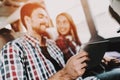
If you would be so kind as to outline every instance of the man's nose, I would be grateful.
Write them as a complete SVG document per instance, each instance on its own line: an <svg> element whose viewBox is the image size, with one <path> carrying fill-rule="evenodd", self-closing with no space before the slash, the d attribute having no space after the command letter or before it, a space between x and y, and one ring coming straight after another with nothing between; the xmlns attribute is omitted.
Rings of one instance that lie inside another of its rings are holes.
<svg viewBox="0 0 120 80"><path fill-rule="evenodd" d="M41 23L45 23L49 21L48 20L46 17L44 17L41 19Z"/></svg>

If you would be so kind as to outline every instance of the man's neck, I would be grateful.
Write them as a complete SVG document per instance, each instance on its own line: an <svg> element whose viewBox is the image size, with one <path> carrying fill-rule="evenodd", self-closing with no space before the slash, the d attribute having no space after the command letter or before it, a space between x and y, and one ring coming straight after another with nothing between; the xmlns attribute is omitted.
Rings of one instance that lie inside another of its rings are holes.
<svg viewBox="0 0 120 80"><path fill-rule="evenodd" d="M45 46L45 40L43 40L43 37L39 34L35 32L29 32L29 36L30 35L34 37L38 40L39 40L39 45L41 46Z"/></svg>

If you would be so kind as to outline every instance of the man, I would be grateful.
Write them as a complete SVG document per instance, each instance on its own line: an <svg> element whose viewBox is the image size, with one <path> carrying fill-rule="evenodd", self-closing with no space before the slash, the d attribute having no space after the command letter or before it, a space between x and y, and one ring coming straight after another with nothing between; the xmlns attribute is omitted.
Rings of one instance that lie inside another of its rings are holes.
<svg viewBox="0 0 120 80"><path fill-rule="evenodd" d="M9 23L11 26L12 35L14 38L15 39L20 37L26 34L24 33L26 32L22 25L20 24L20 20L19 19L17 20L13 21L15 22Z"/></svg>
<svg viewBox="0 0 120 80"><path fill-rule="evenodd" d="M44 8L40 5L36 3L28 3L24 5L21 10L21 20L23 24L27 30L27 34L26 35L11 42L7 43L0 53L3 56L1 57L0 58L0 80L42 80L74 80L83 75L86 69L84 68L88 65L85 62L88 60L87 53L83 51L82 51L75 55L71 57L65 65L65 63L63 59L63 55L59 48L56 46L54 42L44 37L44 33L46 37L46 33L45 30L48 25L48 17L46 12ZM103 80L108 80L104 78ZM101 79L101 76L97 76L100 77ZM114 78L110 79L112 80Z"/></svg>
<svg viewBox="0 0 120 80"><path fill-rule="evenodd" d="M0 57L0 69L1 73L0 75L2 76L0 80L8 80L6 79L14 80L18 79L20 80L22 79L27 80L31 79L29 80L58 80L75 79L79 76L84 75L82 74L86 71L85 70L86 65L85 60L87 60L87 55L85 52L76 55L71 58L65 66L62 53L53 42L43 37L44 35L46 36L45 30L48 25L48 17L46 12L42 6L36 3L29 3L25 5L24 5L21 10L21 20L23 24L27 30L27 35L25 35L25 36L8 43L2 50L0 54L2 54L2 57Z"/></svg>

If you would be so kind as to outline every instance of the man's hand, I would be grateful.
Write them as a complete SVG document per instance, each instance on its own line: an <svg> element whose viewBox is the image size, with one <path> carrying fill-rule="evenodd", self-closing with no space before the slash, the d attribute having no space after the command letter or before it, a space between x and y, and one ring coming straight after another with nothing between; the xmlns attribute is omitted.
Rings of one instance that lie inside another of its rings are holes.
<svg viewBox="0 0 120 80"><path fill-rule="evenodd" d="M84 68L88 65L85 63L88 59L87 55L88 55L86 52L82 51L77 54L71 57L66 64L65 68L66 74L67 72L72 79L76 79L78 77L83 75L86 69Z"/></svg>
<svg viewBox="0 0 120 80"><path fill-rule="evenodd" d="M55 74L50 78L47 80L73 80L83 75L86 69L84 68L87 66L86 62L88 59L87 55L88 56L87 52L82 51L77 54L71 57L66 64L65 68L64 68Z"/></svg>

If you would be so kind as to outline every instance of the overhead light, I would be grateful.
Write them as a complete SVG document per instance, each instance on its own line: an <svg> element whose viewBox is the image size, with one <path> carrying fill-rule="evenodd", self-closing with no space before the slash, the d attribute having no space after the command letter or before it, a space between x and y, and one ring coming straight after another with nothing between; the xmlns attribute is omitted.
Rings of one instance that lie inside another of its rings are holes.
<svg viewBox="0 0 120 80"><path fill-rule="evenodd" d="M24 4L24 3L28 1L29 0L8 0L9 3L15 6L20 6Z"/></svg>
<svg viewBox="0 0 120 80"><path fill-rule="evenodd" d="M0 0L0 6L2 6L4 4L5 0Z"/></svg>
<svg viewBox="0 0 120 80"><path fill-rule="evenodd" d="M22 5L26 2L30 0L0 0L0 3L1 5L10 6L18 7Z"/></svg>

